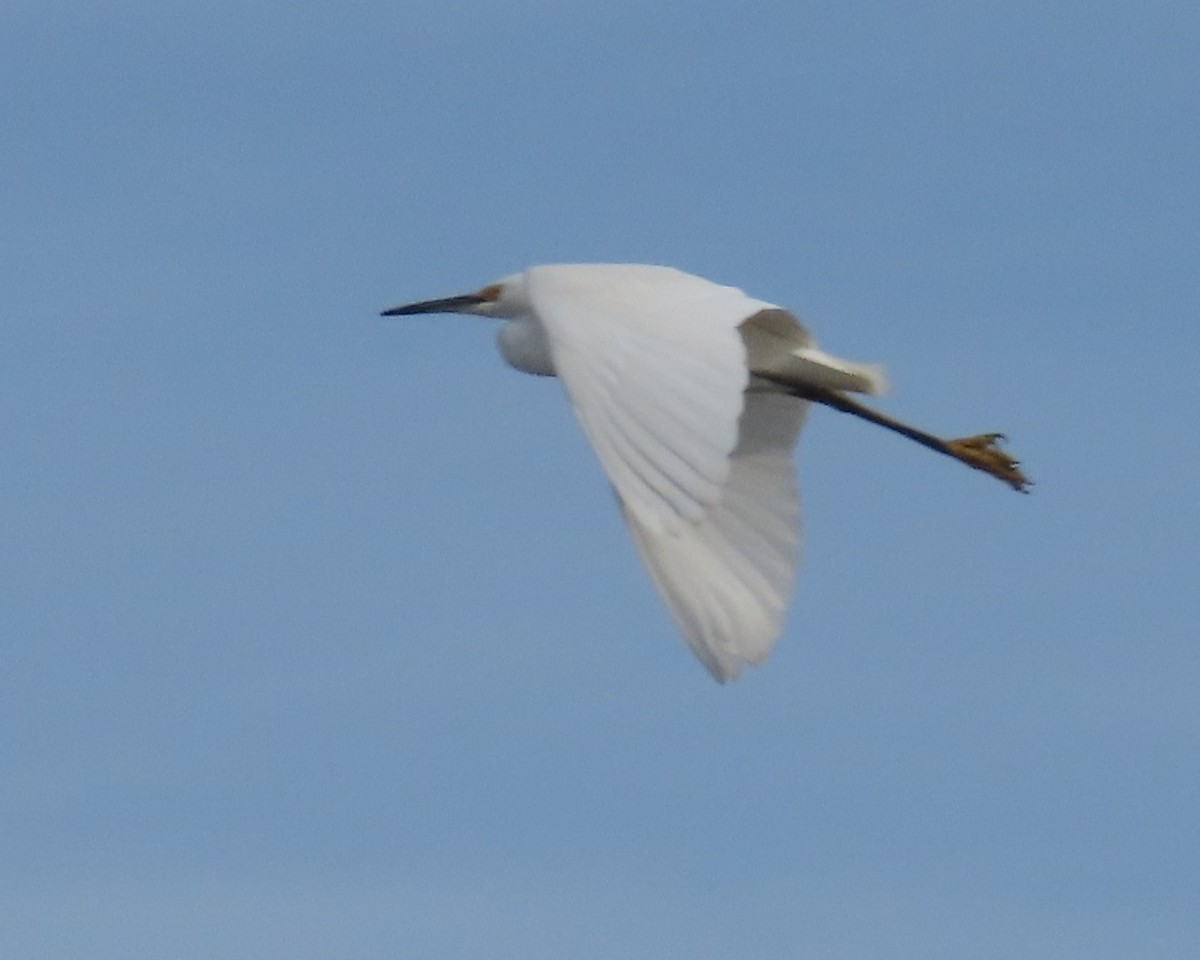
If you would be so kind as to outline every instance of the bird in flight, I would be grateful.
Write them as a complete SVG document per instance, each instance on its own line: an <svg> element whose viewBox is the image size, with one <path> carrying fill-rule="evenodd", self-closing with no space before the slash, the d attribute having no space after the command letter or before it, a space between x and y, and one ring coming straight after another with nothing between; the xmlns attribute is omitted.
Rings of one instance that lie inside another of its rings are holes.
<svg viewBox="0 0 1200 960"><path fill-rule="evenodd" d="M800 517L792 453L810 402L825 405L891 430L1026 492L1030 483L1001 445L998 432L947 440L887 416L853 398L855 394L880 394L886 387L881 367L847 361L818 350L814 338L791 312L729 287L664 266L621 264L538 265L466 294L406 304L382 311L388 317L436 313L463 313L506 320L496 335L501 355L516 370L560 378L579 422L611 484L630 535L653 582L693 652L716 680L723 682L765 659L782 628L797 565Z"/></svg>

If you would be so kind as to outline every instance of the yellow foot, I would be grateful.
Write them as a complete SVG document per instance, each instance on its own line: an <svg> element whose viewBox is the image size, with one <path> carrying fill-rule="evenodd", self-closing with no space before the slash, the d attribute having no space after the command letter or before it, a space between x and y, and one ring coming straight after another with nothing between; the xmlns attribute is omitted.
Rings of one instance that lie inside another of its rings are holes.
<svg viewBox="0 0 1200 960"><path fill-rule="evenodd" d="M947 453L972 467L984 471L1008 484L1017 491L1027 493L1031 483L1018 468L1019 461L1012 458L999 447L999 442L1005 437L998 433L990 433L945 441Z"/></svg>

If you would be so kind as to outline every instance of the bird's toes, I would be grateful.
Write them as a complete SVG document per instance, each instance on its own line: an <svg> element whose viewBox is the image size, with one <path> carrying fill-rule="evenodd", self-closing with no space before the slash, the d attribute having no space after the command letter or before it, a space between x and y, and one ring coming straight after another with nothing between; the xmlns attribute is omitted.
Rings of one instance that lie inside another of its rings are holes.
<svg viewBox="0 0 1200 960"><path fill-rule="evenodd" d="M999 479L1018 491L1027 493L1032 483L1019 468L1019 461L1012 457L999 447L999 442L1004 439L1004 435L999 433L986 433L947 441L947 446L952 455L969 466L987 473Z"/></svg>

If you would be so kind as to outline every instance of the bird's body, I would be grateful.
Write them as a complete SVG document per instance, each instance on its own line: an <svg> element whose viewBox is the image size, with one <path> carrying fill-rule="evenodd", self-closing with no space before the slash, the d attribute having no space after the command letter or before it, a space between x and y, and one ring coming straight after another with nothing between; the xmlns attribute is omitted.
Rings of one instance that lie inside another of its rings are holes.
<svg viewBox="0 0 1200 960"><path fill-rule="evenodd" d="M884 382L880 367L849 362L820 351L808 331L791 313L732 288L663 266L594 264L537 266L466 295L392 308L385 315L460 311L505 319L497 343L508 364L527 373L560 377L581 425L612 484L629 531L654 583L694 652L718 681L735 677L744 663L761 663L778 635L792 590L799 543L799 506L791 455L810 400L820 402L880 423L1022 487L1025 479L994 445L996 434L946 442L858 405L848 394L883 392Z"/></svg>

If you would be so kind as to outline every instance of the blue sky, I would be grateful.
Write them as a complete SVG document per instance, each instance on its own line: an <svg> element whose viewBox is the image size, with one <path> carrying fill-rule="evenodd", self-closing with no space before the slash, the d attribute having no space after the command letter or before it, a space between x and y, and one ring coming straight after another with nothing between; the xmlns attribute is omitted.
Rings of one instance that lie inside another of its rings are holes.
<svg viewBox="0 0 1200 960"><path fill-rule="evenodd" d="M0 245L4 282L0 344L0 954L26 958L608 957L1175 958L1200 952L1200 560L1195 425L1200 193L1200 12L1187 3L386 3L9 2L0 9ZM1002 428L1038 485L1029 498L834 411L814 411L797 452L806 518L805 559L787 628L767 665L722 688L690 657L638 566L601 475L556 384L511 372L496 355L488 322L467 318L378 319L383 306L467 290L536 262L667 262L796 309L833 353L887 364L895 388L884 409L950 435Z"/></svg>

